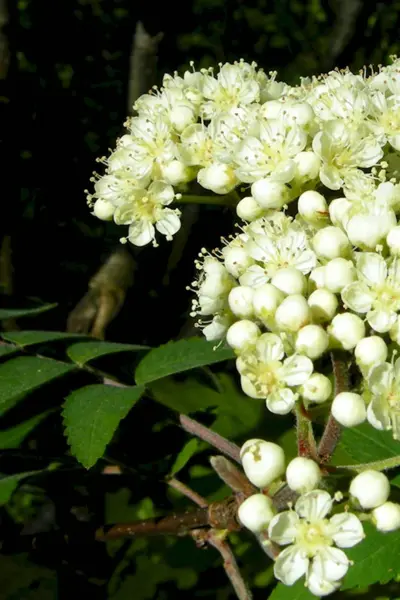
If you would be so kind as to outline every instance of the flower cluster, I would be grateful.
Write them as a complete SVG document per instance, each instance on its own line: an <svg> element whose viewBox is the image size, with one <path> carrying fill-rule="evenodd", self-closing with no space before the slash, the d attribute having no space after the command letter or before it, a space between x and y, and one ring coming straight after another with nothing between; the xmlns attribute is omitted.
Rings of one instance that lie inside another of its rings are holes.
<svg viewBox="0 0 400 600"><path fill-rule="evenodd" d="M241 524L256 535L267 533L264 543L288 547L278 552L274 566L274 574L277 579L290 586L303 576L310 592L317 596L326 596L338 589L351 563L343 549L350 548L361 542L365 536L360 517L371 521L379 531L388 532L400 529L400 505L389 501L390 485L386 476L378 471L366 470L357 475L350 484L348 501L353 505L350 513L348 502L340 512L337 508L333 517L327 518L333 507L334 501L341 503L344 495L338 491L333 497L324 489L319 489L322 482L322 474L318 464L309 458L301 457L293 458L286 467L284 451L276 444L258 439L246 441L241 450L242 465L247 477L261 491L247 498L239 507L238 516ZM289 509L279 513L274 503L274 497L284 483L299 495L294 506L289 504Z"/></svg>
<svg viewBox="0 0 400 600"><path fill-rule="evenodd" d="M263 78L264 85L273 90L274 98L264 93L230 111L251 110L252 117L246 119L248 130L241 140L229 138L231 167L240 184L250 184L249 192L238 202L237 213L243 220L238 233L225 241L223 247L210 253L203 250L196 264L200 274L191 287L197 293L191 310L208 340L225 340L237 353L237 366L243 391L250 397L265 398L269 411L286 415L300 398L306 405L332 401L332 413L342 425L350 427L367 420L377 429L392 429L395 439L400 439L400 362L394 362L400 338L400 203L400 59L392 64L370 75L341 71L304 81L294 88ZM334 398L330 379L322 372L324 355L334 349L349 352L359 369L358 382L352 392L339 394Z"/></svg>

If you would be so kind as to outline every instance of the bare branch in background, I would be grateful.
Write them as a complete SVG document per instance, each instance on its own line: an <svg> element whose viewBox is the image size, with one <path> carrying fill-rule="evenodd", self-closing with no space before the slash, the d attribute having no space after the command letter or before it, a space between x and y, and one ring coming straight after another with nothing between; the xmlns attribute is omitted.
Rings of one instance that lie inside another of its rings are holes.
<svg viewBox="0 0 400 600"><path fill-rule="evenodd" d="M67 331L73 333L89 333L97 338L104 339L106 328L119 312L124 302L128 288L133 284L133 275L135 267L135 261L127 249L121 246L116 249L89 282L89 290L69 315L67 325Z"/></svg>
<svg viewBox="0 0 400 600"><path fill-rule="evenodd" d="M9 21L9 16L7 4L7 0L0 0L0 80L3 80L7 78L10 60L10 55L8 37L5 31Z"/></svg>
<svg viewBox="0 0 400 600"><path fill-rule="evenodd" d="M357 26L357 18L363 6L363 2L360 0L339 0L337 3L337 16L336 21L332 29L330 40L330 50L324 62L324 70L332 69L336 63L337 59L341 54L354 33Z"/></svg>
<svg viewBox="0 0 400 600"><path fill-rule="evenodd" d="M128 114L133 114L133 105L138 98L143 94L149 91L156 81L156 70L158 46L164 34L159 32L156 36L151 36L145 29L140 20L137 24L132 44L132 49L130 59L130 65L127 102L128 104Z"/></svg>

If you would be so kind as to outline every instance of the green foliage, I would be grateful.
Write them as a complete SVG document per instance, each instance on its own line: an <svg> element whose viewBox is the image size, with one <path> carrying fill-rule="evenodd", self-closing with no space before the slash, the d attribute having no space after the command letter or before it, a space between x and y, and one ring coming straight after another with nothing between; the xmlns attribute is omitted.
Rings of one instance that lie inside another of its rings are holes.
<svg viewBox="0 0 400 600"><path fill-rule="evenodd" d="M0 450L13 448L17 448L39 423L45 419L52 411L49 410L33 417L15 426L5 430L0 430Z"/></svg>
<svg viewBox="0 0 400 600"><path fill-rule="evenodd" d="M19 482L24 479L28 477L40 474L44 472L44 470L40 470L36 471L30 471L21 473L17 473L10 475L5 475L0 478L0 505L6 504L17 487Z"/></svg>
<svg viewBox="0 0 400 600"><path fill-rule="evenodd" d="M302 579L292 586L286 586L279 582L270 596L269 595L269 600L315 600L315 596L312 595L304 585L304 581Z"/></svg>
<svg viewBox="0 0 400 600"><path fill-rule="evenodd" d="M107 445L111 440L120 420L124 418L140 398L145 390L142 386L123 388L119 388L102 385L92 385L81 388L69 395L65 403L63 413L67 438L74 456L87 468L92 467L103 454Z"/></svg>
<svg viewBox="0 0 400 600"><path fill-rule="evenodd" d="M76 334L70 334L63 332L41 331L33 331L28 330L24 331L19 331L8 333L3 333L1 334L4 340L15 344L18 346L23 347L51 342L59 340L64 340L75 339L81 337L87 337Z"/></svg>
<svg viewBox="0 0 400 600"><path fill-rule="evenodd" d="M370 523L365 523L364 526L366 537L360 544L346 551L350 559L354 561L345 578L342 589L349 589L361 586L366 587L377 582L383 584L397 577L400 573L400 564L399 560L400 552L400 531L387 534L379 533Z"/></svg>
<svg viewBox="0 0 400 600"><path fill-rule="evenodd" d="M195 368L220 362L234 357L233 350L221 347L214 351L214 344L206 341L204 338L192 338L190 339L183 339L176 342L172 342L150 351L139 364L136 370L135 375L136 382L139 384L149 383L158 379L174 374L183 372Z"/></svg>
<svg viewBox="0 0 400 600"><path fill-rule="evenodd" d="M367 422L355 428L349 428L344 430L341 438L340 444L356 463L365 463L384 459L399 456L400 452L400 443L393 439L392 431L379 431L370 426Z"/></svg>
<svg viewBox="0 0 400 600"><path fill-rule="evenodd" d="M200 448L204 448L205 444L201 443L198 439L193 438L187 442L177 456L175 460L171 469L170 474L172 476L176 475L179 471L183 469L192 457L198 452Z"/></svg>
<svg viewBox="0 0 400 600"><path fill-rule="evenodd" d="M0 308L0 320L3 320L15 318L30 317L35 316L52 309L58 305L54 303L52 304L47 304L33 308L21 309L8 309Z"/></svg>
<svg viewBox="0 0 400 600"><path fill-rule="evenodd" d="M95 341L85 341L71 345L67 350L67 354L69 358L78 364L83 365L92 360L105 356L121 352L136 352L141 350L145 350L149 347L130 344L121 344L109 342Z"/></svg>
<svg viewBox="0 0 400 600"><path fill-rule="evenodd" d="M0 365L1 394L0 399L0 415L3 414L23 399L25 395L47 383L48 383L72 371L75 367L72 365L59 362L51 359L27 356L12 359L5 363Z"/></svg>

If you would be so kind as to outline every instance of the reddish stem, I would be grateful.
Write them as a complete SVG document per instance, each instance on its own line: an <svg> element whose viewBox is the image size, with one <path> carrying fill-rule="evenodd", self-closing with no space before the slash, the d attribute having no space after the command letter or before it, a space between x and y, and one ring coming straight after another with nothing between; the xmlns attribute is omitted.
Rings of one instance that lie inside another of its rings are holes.
<svg viewBox="0 0 400 600"><path fill-rule="evenodd" d="M240 464L240 448L235 444L224 438L196 421L182 414L179 417L180 423L183 429L189 433L201 439L216 448L222 453L231 458L236 462Z"/></svg>

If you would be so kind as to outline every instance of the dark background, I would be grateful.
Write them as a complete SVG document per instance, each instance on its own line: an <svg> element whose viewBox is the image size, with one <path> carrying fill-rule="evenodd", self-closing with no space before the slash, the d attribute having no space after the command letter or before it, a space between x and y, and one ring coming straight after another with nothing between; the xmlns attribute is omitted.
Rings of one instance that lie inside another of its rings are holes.
<svg viewBox="0 0 400 600"><path fill-rule="evenodd" d="M300 77L325 72L335 67L358 69L364 65L386 63L390 54L398 52L400 35L400 1L374 2L355 0L199 0L177 3L112 0L9 0L9 21L3 31L8 43L10 60L6 78L0 82L2 162L0 232L11 236L14 292L12 298L2 298L3 306L25 306L34 301L59 303L57 309L36 319L28 328L64 330L71 310L87 290L88 281L118 243L122 228L95 220L87 208L84 190L89 187L92 170L101 170L95 159L107 153L122 132L126 113L132 39L138 19L152 35L164 32L159 46L156 84L161 82L162 74L185 69L193 59L197 68L239 59L254 60L267 71L278 69L280 78L294 84ZM78 544L67 550L54 548L27 555L3 556L0 565L5 577L0 590L0 599L39 598L70 598L72 594L121 600L200 598L227 600L233 597L215 555L197 550L189 539L176 542L156 541L107 548ZM59 527L72 531L82 510L96 521L105 513L110 520L151 516L153 508L150 497L157 498L157 511L170 508L164 484L148 483L145 476L163 474L165 446L171 454L183 444L176 428L162 427L149 448L143 440L152 433L155 420L167 419L167 411L148 404L134 413L141 428L140 442L129 436L133 420L125 420L119 440L119 457L134 457L144 465L129 493L122 480L101 484L97 477L82 472L53 477L45 492L35 487L14 500L14 509L3 516L2 524L11 530L25 501L31 506L48 504ZM193 275L193 260L201 246L215 247L221 235L231 232L232 216L220 209L204 207L190 216L191 228L187 243L179 250L179 259L165 278L172 244L164 243L158 249L146 248L136 255L135 283L119 316L109 328L108 339L122 342L159 344L179 335L186 322L191 295L184 290ZM254 583L256 598L267 598L271 578L260 553L251 554L249 539L237 540L237 549ZM60 426L38 429L42 436L35 452L54 457L66 450L59 440ZM203 476L203 494L213 489L213 483ZM24 457L23 469L38 468ZM131 570L129 556L136 557L136 570ZM371 590L369 598L376 598L379 592Z"/></svg>

